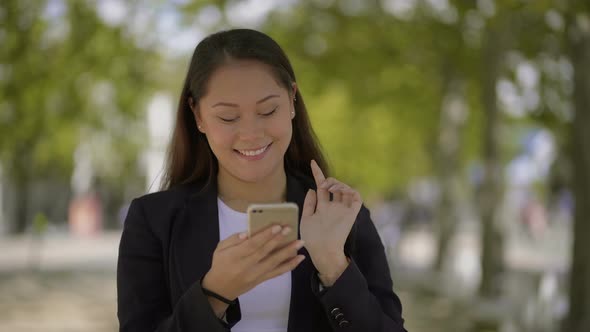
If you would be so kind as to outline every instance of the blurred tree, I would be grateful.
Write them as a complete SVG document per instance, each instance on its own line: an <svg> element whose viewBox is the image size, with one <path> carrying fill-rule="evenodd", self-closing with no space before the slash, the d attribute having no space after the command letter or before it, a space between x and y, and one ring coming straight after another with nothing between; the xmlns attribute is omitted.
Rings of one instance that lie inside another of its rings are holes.
<svg viewBox="0 0 590 332"><path fill-rule="evenodd" d="M481 69L482 103L484 110L485 117L483 135L483 178L478 189L479 197L479 205L482 227L482 279L480 288L483 296L490 297L498 296L500 292L500 283L499 276L503 269L504 236L501 225L496 219L497 212L501 198L502 169L499 151L499 132L501 117L497 103L496 85L501 72L503 54L506 48L505 41L501 39L506 37L507 30L503 30L501 26L507 22L488 22L484 37L481 60Z"/></svg>
<svg viewBox="0 0 590 332"><path fill-rule="evenodd" d="M543 18L553 5L549 2L526 3L518 1L505 0L496 2L492 9L488 9L487 17L482 37L481 56L479 60L480 72L481 101L484 116L482 136L483 147L482 152L483 170L482 179L477 185L477 195L482 228L481 236L482 250L481 262L482 274L479 293L481 297L490 300L500 299L503 295L504 276L506 272L505 261L505 235L512 227L512 220L501 220L499 215L503 194L505 180L503 176L506 160L511 157L506 147L507 138L503 138L502 132L507 132L511 126L512 119L507 115L523 110L515 109L516 105L500 105L499 82L512 72L518 70L517 65L511 64L511 55L522 53L533 56L544 51L547 31ZM485 330L490 331L499 329L500 320L483 319L474 323L474 331ZM533 111L539 113L547 111L538 106ZM556 119L548 116L543 119Z"/></svg>
<svg viewBox="0 0 590 332"><path fill-rule="evenodd" d="M590 243L586 238L590 232L590 132L587 128L590 124L590 6L589 2L570 1L566 18L569 49L574 75L573 99L574 109L574 116L571 125L570 143L573 163L573 174L572 189L575 197L572 264L570 275L570 293L569 316L562 330L570 332L582 332L590 331L590 270Z"/></svg>
<svg viewBox="0 0 590 332"><path fill-rule="evenodd" d="M355 8L342 2L302 1L288 11L278 11L271 14L263 29L267 31L283 45L293 62L299 75L298 82L305 96L316 131L334 167L336 176L360 189L368 197L375 194L391 192L394 187L404 187L413 178L429 175L433 167L430 158L431 144L435 141L438 107L441 97L439 84L438 67L423 65L434 57L430 48L423 48L425 43L414 43L415 35L424 36L422 29L411 23L402 21L383 11L377 2L362 2Z"/></svg>
<svg viewBox="0 0 590 332"><path fill-rule="evenodd" d="M90 154L97 153L96 146L102 147L104 153L93 158L106 162L118 177L134 173L137 148L142 137L129 135L130 124L136 122L150 87L150 66L156 58L153 52L137 47L132 36L121 27L107 24L98 16L93 2L73 1L4 0L0 2L0 37L2 45L0 49L0 161L4 166L5 174L14 188L17 205L12 232L22 232L27 228L32 212L29 205L31 182L48 177L60 178L68 184L72 172L74 152L77 148L86 149Z"/></svg>
<svg viewBox="0 0 590 332"><path fill-rule="evenodd" d="M445 260L449 258L449 246L456 231L461 214L459 210L462 201L466 199L462 193L465 184L463 168L469 155L473 157L473 151L469 154L465 132L470 120L472 128L480 128L477 113L471 111L480 109L480 105L469 105L469 93L480 91L473 73L477 68L476 60L480 45L469 41L464 31L468 28L468 17L475 15L477 9L474 3L464 2L436 10L430 7L423 8L424 14L416 18L422 28L421 34L414 36L414 44L420 44L420 49L430 49L432 56L420 66L437 68L435 74L439 77L438 81L441 97L438 101L438 115L435 141L430 153L440 192L437 207L436 220L438 243L435 262L435 269L440 272L444 270ZM467 86L476 86L471 92Z"/></svg>

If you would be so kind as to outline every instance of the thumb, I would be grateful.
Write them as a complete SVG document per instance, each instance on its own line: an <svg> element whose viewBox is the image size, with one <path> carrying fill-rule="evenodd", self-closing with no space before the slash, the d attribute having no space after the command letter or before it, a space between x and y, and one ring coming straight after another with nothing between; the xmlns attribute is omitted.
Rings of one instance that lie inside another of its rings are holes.
<svg viewBox="0 0 590 332"><path fill-rule="evenodd" d="M239 244L244 241L247 237L247 233L245 232L241 232L239 233L235 233L227 238L223 240L218 243L217 248L218 250L222 250Z"/></svg>
<svg viewBox="0 0 590 332"><path fill-rule="evenodd" d="M314 214L316 206L317 200L316 192L314 191L315 190L309 189L305 198L305 200L303 206L302 216L304 217L308 217Z"/></svg>

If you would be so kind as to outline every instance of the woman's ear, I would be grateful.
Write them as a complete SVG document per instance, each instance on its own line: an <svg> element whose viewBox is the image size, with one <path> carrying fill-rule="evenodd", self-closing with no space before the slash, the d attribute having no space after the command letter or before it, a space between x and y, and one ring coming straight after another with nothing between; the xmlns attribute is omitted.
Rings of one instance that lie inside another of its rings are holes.
<svg viewBox="0 0 590 332"><path fill-rule="evenodd" d="M291 118L292 120L295 116L295 104L297 100L296 97L297 89L297 85L294 81L292 84L292 94L291 106L292 104Z"/></svg>
<svg viewBox="0 0 590 332"><path fill-rule="evenodd" d="M292 92L293 100L295 100L297 91L297 85L294 81L291 86L292 90Z"/></svg>
<svg viewBox="0 0 590 332"><path fill-rule="evenodd" d="M194 102L193 98L191 97L188 98L189 107L190 107L194 117L196 126L201 133L205 133L203 129L202 122L197 105Z"/></svg>

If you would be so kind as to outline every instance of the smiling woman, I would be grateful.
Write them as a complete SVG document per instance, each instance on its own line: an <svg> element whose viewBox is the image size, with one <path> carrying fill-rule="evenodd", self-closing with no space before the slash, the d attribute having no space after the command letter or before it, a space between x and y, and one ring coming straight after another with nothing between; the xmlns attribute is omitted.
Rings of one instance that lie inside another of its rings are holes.
<svg viewBox="0 0 590 332"><path fill-rule="evenodd" d="M121 331L213 331L256 332L335 331L404 331L400 300L394 292L382 243L358 192L334 178L326 178L327 167L311 127L305 105L289 61L277 43L265 34L253 30L237 29L217 33L205 38L195 49L180 97L163 190L134 200L130 207L120 244L117 281L118 289L118 314ZM247 235L247 209L250 204L286 202L296 203L301 211L297 239L284 246L282 239L295 230L275 225L251 236Z"/></svg>
<svg viewBox="0 0 590 332"><path fill-rule="evenodd" d="M295 82L291 83L289 91L276 81L271 67L267 64L252 60L230 59L210 76L207 87L208 93L199 100L198 105L190 98L188 103L192 102L192 111L196 120L198 130L206 136L210 147L219 162L218 181L227 184L226 188L232 188L240 182L256 183L259 188L272 188L272 183L276 183L277 179L285 177L283 163L283 159L292 138L292 121L295 116L294 98L297 89ZM219 193L226 197L230 193Z"/></svg>

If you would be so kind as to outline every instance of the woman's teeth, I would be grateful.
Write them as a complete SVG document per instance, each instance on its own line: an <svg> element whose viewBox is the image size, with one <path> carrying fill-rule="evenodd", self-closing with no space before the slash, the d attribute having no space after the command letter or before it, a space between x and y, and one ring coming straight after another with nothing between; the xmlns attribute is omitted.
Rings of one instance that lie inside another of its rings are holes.
<svg viewBox="0 0 590 332"><path fill-rule="evenodd" d="M269 145L257 150L237 150L242 154L248 156L254 156L258 155L262 153L267 149Z"/></svg>

